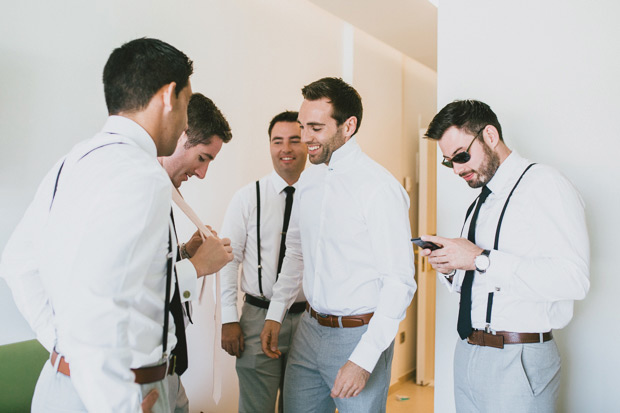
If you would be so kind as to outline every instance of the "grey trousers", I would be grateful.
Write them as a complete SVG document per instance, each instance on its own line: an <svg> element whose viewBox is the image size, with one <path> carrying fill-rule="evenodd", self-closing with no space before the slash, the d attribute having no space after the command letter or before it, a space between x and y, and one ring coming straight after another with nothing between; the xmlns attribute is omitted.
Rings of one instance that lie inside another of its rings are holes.
<svg viewBox="0 0 620 413"><path fill-rule="evenodd" d="M284 388L284 411L292 413L317 412L333 413L337 406L339 413L372 413L385 412L390 379L394 342L381 355L365 387L358 396L346 399L337 398L333 400L330 394L339 370L348 360L368 326L349 328L334 328L322 326L306 312L304 312L294 339L287 366Z"/></svg>
<svg viewBox="0 0 620 413"><path fill-rule="evenodd" d="M31 408L31 413L52 413L87 412L86 408L82 402L71 381L71 378L59 372L57 372L50 362L46 362L42 370L36 385ZM159 393L159 397L152 409L152 413L165 413L169 412L168 392L168 384L165 379L154 383L140 385L142 397L146 396L152 389L156 388Z"/></svg>
<svg viewBox="0 0 620 413"><path fill-rule="evenodd" d="M278 338L278 346L283 355L278 359L272 359L263 354L260 337L264 324L267 310L249 304L244 302L240 322L243 333L245 349L240 358L236 359L236 369L239 381L240 392L239 397L239 413L266 413L275 411L278 389L282 390L282 385L284 380L286 364L292 339L299 322L301 314L289 314L284 318ZM283 403L280 399L280 408Z"/></svg>
<svg viewBox="0 0 620 413"><path fill-rule="evenodd" d="M514 413L531 412L555 412L558 397L560 380L560 356L554 339L543 343L505 345L503 349L499 349L468 344L466 340L458 339L454 359L454 384L456 412L491 412Z"/></svg>
<svg viewBox="0 0 620 413"><path fill-rule="evenodd" d="M170 413L189 413L189 402L183 385L179 376L175 373L172 375L168 375L167 378L169 391Z"/></svg>

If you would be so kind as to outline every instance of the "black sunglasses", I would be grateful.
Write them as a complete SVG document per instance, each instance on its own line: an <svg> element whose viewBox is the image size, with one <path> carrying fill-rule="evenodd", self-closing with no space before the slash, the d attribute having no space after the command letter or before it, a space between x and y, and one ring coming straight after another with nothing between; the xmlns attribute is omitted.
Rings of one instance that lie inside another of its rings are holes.
<svg viewBox="0 0 620 413"><path fill-rule="evenodd" d="M465 151L460 152L455 155L450 159L444 157L441 164L449 168L453 168L453 163L462 164L468 162L471 158L469 151L473 143L478 137L481 132L485 129L487 125L486 125L475 134L473 139Z"/></svg>

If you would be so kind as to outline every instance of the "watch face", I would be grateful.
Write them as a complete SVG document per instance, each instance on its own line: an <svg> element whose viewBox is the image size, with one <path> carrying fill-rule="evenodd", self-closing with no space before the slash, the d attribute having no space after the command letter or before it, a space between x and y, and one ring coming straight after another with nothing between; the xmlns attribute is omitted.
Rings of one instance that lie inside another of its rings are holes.
<svg viewBox="0 0 620 413"><path fill-rule="evenodd" d="M480 272L485 272L488 268L490 265L490 260L488 256L484 255L480 255L475 258L475 263L476 269Z"/></svg>

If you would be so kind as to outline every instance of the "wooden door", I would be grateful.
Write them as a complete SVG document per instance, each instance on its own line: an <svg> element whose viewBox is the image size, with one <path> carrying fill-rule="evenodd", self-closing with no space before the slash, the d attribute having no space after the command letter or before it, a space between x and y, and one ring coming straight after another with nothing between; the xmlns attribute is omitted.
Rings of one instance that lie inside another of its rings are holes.
<svg viewBox="0 0 620 413"><path fill-rule="evenodd" d="M420 385L432 385L434 381L435 339L435 308L436 274L428 262L427 258L418 256L418 249L416 246L416 269L418 284L417 294L418 300L417 325L416 383ZM423 138L425 130L420 129L418 173L419 182L418 205L418 235L436 234L436 177L437 145L435 141Z"/></svg>

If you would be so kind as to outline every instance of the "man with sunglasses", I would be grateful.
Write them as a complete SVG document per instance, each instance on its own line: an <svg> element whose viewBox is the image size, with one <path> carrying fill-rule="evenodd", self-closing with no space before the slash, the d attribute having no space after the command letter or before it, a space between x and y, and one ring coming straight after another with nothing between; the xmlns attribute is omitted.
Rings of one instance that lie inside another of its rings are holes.
<svg viewBox="0 0 620 413"><path fill-rule="evenodd" d="M569 181L553 168L528 161L506 146L497 117L488 105L477 100L451 102L434 117L426 133L427 138L437 140L444 157L442 164L450 168L473 188L482 188L480 195L468 210L460 238L452 239L435 236L422 236L423 240L433 242L443 247L433 251L426 249L422 251L449 290L461 294L457 327L460 338L457 342L454 358L454 380L456 409L460 412L485 411L555 411L559 391L560 357L551 330L565 327L572 317L574 300L583 299L589 288L589 245L582 198Z"/></svg>

